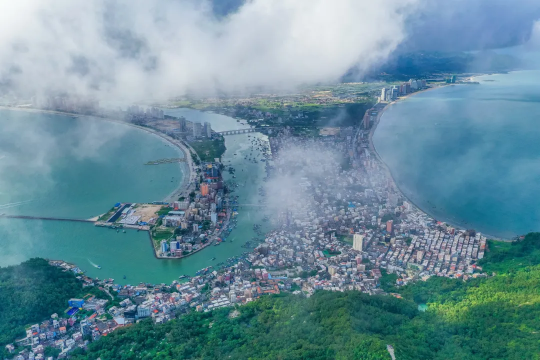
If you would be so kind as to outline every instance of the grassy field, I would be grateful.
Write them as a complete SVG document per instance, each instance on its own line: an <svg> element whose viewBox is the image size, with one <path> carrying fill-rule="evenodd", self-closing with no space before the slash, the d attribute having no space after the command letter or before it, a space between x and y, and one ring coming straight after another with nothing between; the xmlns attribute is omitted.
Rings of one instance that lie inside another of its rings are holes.
<svg viewBox="0 0 540 360"><path fill-rule="evenodd" d="M152 231L152 238L154 245L157 249L159 249L161 241L164 240L168 240L174 234L174 230L171 228L162 228Z"/></svg>
<svg viewBox="0 0 540 360"><path fill-rule="evenodd" d="M346 243L350 245L353 245L353 237L351 236L342 235L338 235L336 236L338 240L344 243Z"/></svg>
<svg viewBox="0 0 540 360"><path fill-rule="evenodd" d="M223 137L212 140L202 140L191 142L190 144L200 157L202 161L214 161L215 158L221 158L226 149Z"/></svg>
<svg viewBox="0 0 540 360"><path fill-rule="evenodd" d="M117 209L113 207L108 212L104 214L99 217L98 221L105 221L109 219L114 213Z"/></svg>

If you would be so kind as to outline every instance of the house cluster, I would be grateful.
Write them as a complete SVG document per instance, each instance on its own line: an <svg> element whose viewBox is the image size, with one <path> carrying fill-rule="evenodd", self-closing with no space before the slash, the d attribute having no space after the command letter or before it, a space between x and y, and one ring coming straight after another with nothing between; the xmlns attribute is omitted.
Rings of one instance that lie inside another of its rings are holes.
<svg viewBox="0 0 540 360"><path fill-rule="evenodd" d="M221 174L221 163L205 163L201 165L199 190L191 194L190 198L170 203L171 211L161 217L161 227L177 229L174 236L160 241L158 253L164 257L182 257L206 246L213 242L220 243L222 231L229 231L230 214L226 205L227 201L224 191L224 186Z"/></svg>
<svg viewBox="0 0 540 360"><path fill-rule="evenodd" d="M369 147L368 132L364 130L353 132L343 128L339 133L317 139L295 137L291 142L287 135L273 137L270 141L273 157L270 176L282 177L292 173L290 179L295 181L286 187L292 189L285 206L278 215L280 230L266 235L265 244L259 246L249 257L254 266L263 266L267 271L293 269L285 274L289 277L302 273L305 277L293 280L308 292L318 289L340 290L356 289L370 293L380 292L378 281L382 269L401 276L399 284L433 275L459 278L479 275L480 268L475 263L483 257L486 245L486 237L472 231L457 230L453 227L435 220L416 208L399 192L388 172ZM331 155L337 153L350 164L344 165ZM312 159L305 154L316 154Z"/></svg>
<svg viewBox="0 0 540 360"><path fill-rule="evenodd" d="M471 232L450 230L446 232L438 231L427 232L422 236L413 235L407 242L402 239L392 241L388 251L380 262L381 267L402 275L404 282L411 279L406 270L412 269L422 275L434 275L459 278L470 276L477 269L476 261L483 258L486 246L486 237L478 233L472 234Z"/></svg>
<svg viewBox="0 0 540 360"><path fill-rule="evenodd" d="M31 325L26 331L26 337L16 341L17 348L14 344L9 344L5 347L8 353L14 354L13 359L20 360L45 359L45 349L50 348L57 349L58 358L66 358L71 351L78 348L85 348L90 340L94 340L123 325L105 318L105 311L108 301L89 295L86 300L82 299L69 299L67 311L60 315L53 313L49 319L38 324ZM21 346L25 349L16 352Z"/></svg>
<svg viewBox="0 0 540 360"><path fill-rule="evenodd" d="M373 272L371 265L365 263L361 251L355 249L348 244L337 239L333 233L327 238L323 232L313 231L309 232L280 230L268 234L264 244L259 245L253 253L249 255L248 259L254 266L261 267L260 273L262 278L290 281L306 293L311 294L316 290L357 290L369 293L378 293L377 285L380 272Z"/></svg>

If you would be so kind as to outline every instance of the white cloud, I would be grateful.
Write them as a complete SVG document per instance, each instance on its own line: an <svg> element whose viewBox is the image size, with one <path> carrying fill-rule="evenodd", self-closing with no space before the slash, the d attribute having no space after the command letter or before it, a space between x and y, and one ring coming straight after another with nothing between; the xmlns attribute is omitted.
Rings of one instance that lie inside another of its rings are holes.
<svg viewBox="0 0 540 360"><path fill-rule="evenodd" d="M290 87L301 84L335 80L356 63L361 70L387 57L405 37L404 24L407 16L416 8L418 0L275 0L251 0L235 13L219 20L214 16L208 3L186 0L137 1L131 0L106 1L58 0L45 2L40 0L19 0L3 6L0 21L0 82L14 91L30 93L57 90L97 95L101 99L133 100L181 95L189 91L240 91L257 86Z"/></svg>

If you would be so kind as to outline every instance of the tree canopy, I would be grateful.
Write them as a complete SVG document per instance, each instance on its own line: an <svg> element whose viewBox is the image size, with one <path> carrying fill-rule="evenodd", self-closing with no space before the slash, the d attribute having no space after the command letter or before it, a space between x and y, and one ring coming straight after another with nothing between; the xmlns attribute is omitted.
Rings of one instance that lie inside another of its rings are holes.
<svg viewBox="0 0 540 360"><path fill-rule="evenodd" d="M82 289L82 284L73 273L63 271L59 268L50 265L45 259L33 258L19 265L0 268L0 351L2 351L5 345L25 335L25 326L48 319L53 312L62 313L67 307L67 299L81 295Z"/></svg>

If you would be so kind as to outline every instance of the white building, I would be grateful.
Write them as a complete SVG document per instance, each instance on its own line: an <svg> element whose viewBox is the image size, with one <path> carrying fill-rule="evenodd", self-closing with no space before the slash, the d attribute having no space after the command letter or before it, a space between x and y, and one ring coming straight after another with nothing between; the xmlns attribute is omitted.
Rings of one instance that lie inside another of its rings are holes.
<svg viewBox="0 0 540 360"><path fill-rule="evenodd" d="M364 236L360 234L355 233L353 237L353 249L358 251L362 251L363 249L363 244Z"/></svg>

